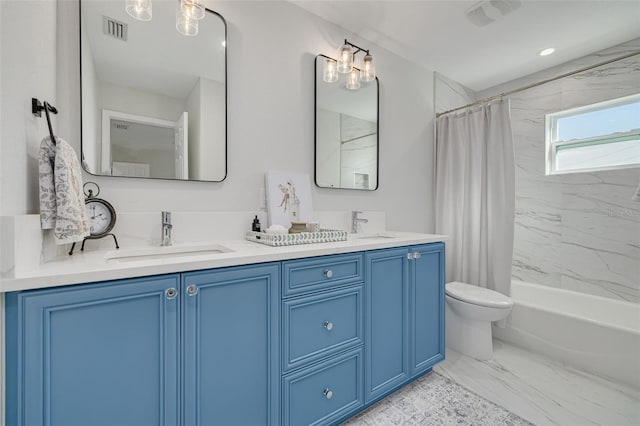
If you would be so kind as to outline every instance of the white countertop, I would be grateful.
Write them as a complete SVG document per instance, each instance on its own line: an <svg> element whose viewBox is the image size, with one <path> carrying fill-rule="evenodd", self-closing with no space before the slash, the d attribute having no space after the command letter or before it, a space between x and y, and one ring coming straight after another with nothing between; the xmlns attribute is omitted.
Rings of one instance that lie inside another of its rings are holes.
<svg viewBox="0 0 640 426"><path fill-rule="evenodd" d="M115 262L107 259L115 254L120 254L125 250L100 250L81 252L77 249L73 256L61 256L17 274L13 271L3 275L0 281L0 292L5 292L52 287L66 285L190 271L318 256L353 252L444 241L448 237L441 235L386 231L380 234L391 238L377 238L362 234L350 235L347 241L278 247L273 247L244 240L206 241L171 246L172 250L210 244L216 244L232 250L226 253L206 254L149 259L131 260L124 262Z"/></svg>

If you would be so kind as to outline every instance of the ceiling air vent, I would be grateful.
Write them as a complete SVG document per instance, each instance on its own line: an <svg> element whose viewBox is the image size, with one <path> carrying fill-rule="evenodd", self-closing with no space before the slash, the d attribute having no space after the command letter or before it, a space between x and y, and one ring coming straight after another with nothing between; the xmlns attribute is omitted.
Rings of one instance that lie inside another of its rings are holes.
<svg viewBox="0 0 640 426"><path fill-rule="evenodd" d="M482 0L469 8L465 13L466 17L475 25L481 27L485 26L506 15L520 8L522 4L522 0Z"/></svg>
<svg viewBox="0 0 640 426"><path fill-rule="evenodd" d="M127 41L128 24L121 22L109 17L103 16L103 33L106 35L122 41Z"/></svg>

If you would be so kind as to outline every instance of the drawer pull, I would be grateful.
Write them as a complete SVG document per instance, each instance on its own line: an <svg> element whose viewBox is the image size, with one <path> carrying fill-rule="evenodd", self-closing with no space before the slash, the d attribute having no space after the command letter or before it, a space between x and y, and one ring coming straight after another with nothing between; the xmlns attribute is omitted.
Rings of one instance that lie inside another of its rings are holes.
<svg viewBox="0 0 640 426"><path fill-rule="evenodd" d="M166 290L165 294L167 299L171 300L176 298L177 294L177 290L174 288L170 288Z"/></svg>
<svg viewBox="0 0 640 426"><path fill-rule="evenodd" d="M407 255L406 255L408 260L410 260L414 259L414 253L407 253Z"/></svg>
<svg viewBox="0 0 640 426"><path fill-rule="evenodd" d="M333 271L331 270L325 270L324 272L324 276L327 278L332 278L333 276Z"/></svg>
<svg viewBox="0 0 640 426"><path fill-rule="evenodd" d="M414 252L413 258L416 259L422 258L421 257L421 253L419 252Z"/></svg>
<svg viewBox="0 0 640 426"><path fill-rule="evenodd" d="M198 287L195 285L189 285L187 288L187 294L190 296L195 296L198 292Z"/></svg>
<svg viewBox="0 0 640 426"><path fill-rule="evenodd" d="M333 323L329 321L325 321L323 324L323 326L326 330L331 331L333 328Z"/></svg>
<svg viewBox="0 0 640 426"><path fill-rule="evenodd" d="M333 393L329 388L325 388L323 392L323 393L326 398L327 399L331 399L333 397Z"/></svg>

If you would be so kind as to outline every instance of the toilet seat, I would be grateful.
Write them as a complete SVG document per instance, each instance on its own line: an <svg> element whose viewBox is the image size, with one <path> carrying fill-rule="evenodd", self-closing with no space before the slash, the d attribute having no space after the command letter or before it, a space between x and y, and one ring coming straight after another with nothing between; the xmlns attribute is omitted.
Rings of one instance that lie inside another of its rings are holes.
<svg viewBox="0 0 640 426"><path fill-rule="evenodd" d="M460 282L451 282L446 284L446 295L455 299L468 303L481 306L506 309L513 307L513 300L506 296L493 290L488 289Z"/></svg>

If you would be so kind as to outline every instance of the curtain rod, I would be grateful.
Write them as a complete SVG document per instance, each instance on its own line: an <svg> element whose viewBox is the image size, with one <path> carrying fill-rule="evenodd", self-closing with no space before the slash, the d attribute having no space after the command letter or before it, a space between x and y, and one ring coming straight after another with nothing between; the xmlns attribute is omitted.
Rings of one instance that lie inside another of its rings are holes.
<svg viewBox="0 0 640 426"><path fill-rule="evenodd" d="M640 54L640 50L619 57L573 71L551 78L527 85L520 88L509 91L473 102L469 104L436 114L436 118L446 114L484 103L526 90L563 78L593 69L604 65L631 57Z"/></svg>

